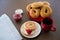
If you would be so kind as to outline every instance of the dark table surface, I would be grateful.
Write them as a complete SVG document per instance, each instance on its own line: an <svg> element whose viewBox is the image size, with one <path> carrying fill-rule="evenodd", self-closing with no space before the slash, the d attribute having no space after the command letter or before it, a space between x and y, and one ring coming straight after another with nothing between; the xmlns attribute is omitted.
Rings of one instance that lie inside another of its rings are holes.
<svg viewBox="0 0 60 40"><path fill-rule="evenodd" d="M22 24L26 21L30 20L27 14L26 7L27 4L37 1L45 1L43 0L0 0L0 16L5 13L8 15L16 27L20 34L20 30L19 30ZM50 3L53 10L52 18L54 19L54 24L56 25L56 29L58 29L54 32L52 32L44 33L44 32L39 35L38 37L31 39L26 38L22 36L24 40L60 40L60 0L44 0L47 1ZM21 21L17 23L13 18L13 14L14 14L16 9L20 9L19 8L23 9L24 13L23 12L23 17Z"/></svg>

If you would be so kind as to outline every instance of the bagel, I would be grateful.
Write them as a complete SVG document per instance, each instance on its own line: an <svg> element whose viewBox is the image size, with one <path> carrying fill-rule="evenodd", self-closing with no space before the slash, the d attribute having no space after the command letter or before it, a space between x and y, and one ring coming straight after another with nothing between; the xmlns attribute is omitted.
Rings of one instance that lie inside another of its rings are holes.
<svg viewBox="0 0 60 40"><path fill-rule="evenodd" d="M31 14L29 15L33 18L35 18L39 17L39 11L41 10L37 9L31 9L29 13Z"/></svg>
<svg viewBox="0 0 60 40"><path fill-rule="evenodd" d="M50 6L50 3L46 1L43 1L43 5L47 5Z"/></svg>
<svg viewBox="0 0 60 40"><path fill-rule="evenodd" d="M42 2L35 2L31 4L31 7L35 9L36 8L38 8L42 6Z"/></svg>
<svg viewBox="0 0 60 40"><path fill-rule="evenodd" d="M40 14L42 18L43 16L43 18L51 16L52 12L52 10L50 6L46 5L44 5L43 8L42 7Z"/></svg>
<svg viewBox="0 0 60 40"><path fill-rule="evenodd" d="M32 9L31 4L27 5L26 9L28 12Z"/></svg>
<svg viewBox="0 0 60 40"><path fill-rule="evenodd" d="M24 25L26 26L24 26L26 30L32 30L32 31L36 29L36 23L35 22L27 21L27 23L26 21Z"/></svg>

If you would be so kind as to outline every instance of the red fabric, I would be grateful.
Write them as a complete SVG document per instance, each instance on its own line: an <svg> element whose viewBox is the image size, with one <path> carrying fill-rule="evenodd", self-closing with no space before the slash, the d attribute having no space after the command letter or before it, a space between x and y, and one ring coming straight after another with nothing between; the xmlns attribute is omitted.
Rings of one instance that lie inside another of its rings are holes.
<svg viewBox="0 0 60 40"><path fill-rule="evenodd" d="M41 23L42 18L43 19L40 15L38 18L32 18L28 12L28 14L31 20L37 21L37 22Z"/></svg>

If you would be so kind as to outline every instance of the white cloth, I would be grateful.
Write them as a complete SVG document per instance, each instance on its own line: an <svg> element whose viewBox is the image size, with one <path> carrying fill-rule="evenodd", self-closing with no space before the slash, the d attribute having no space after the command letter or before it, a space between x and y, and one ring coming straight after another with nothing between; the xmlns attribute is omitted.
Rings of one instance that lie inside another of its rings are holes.
<svg viewBox="0 0 60 40"><path fill-rule="evenodd" d="M0 40L21 40L22 38L18 31L17 30L14 25L11 21L9 17L5 14L3 14L0 18Z"/></svg>

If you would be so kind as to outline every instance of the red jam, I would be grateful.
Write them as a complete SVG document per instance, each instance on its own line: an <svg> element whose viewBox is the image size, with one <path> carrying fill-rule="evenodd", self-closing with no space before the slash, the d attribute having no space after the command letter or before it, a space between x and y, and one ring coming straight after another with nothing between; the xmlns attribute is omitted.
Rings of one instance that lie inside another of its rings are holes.
<svg viewBox="0 0 60 40"><path fill-rule="evenodd" d="M22 16L21 14L15 14L14 13L13 18L17 21L21 20Z"/></svg>
<svg viewBox="0 0 60 40"><path fill-rule="evenodd" d="M31 34L32 30L27 30L25 31L29 34Z"/></svg>

